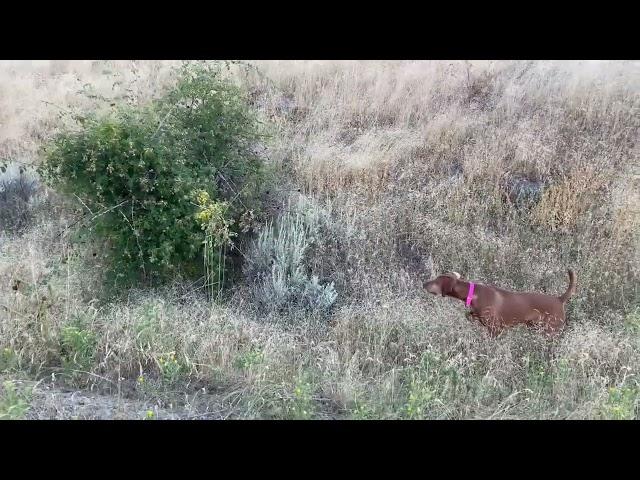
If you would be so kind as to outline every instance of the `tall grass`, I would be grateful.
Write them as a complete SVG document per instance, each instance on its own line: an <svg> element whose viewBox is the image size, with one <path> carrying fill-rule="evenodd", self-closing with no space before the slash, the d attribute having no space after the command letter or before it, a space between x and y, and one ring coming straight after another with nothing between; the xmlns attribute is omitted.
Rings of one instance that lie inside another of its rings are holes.
<svg viewBox="0 0 640 480"><path fill-rule="evenodd" d="M144 377L164 398L174 391L217 390L230 418L638 418L640 399L639 255L640 210L638 149L639 65L635 62L297 62L253 62L261 73L238 72L237 82L250 90L254 105L276 128L275 140L263 147L280 181L266 199L274 216L272 226L258 227L253 243L238 245L245 257L246 277L226 303L211 303L184 284L153 291L132 291L129 299L106 305L93 301L100 288L100 255L88 245L73 244L68 234L58 235L71 220L68 205L51 206L53 213L22 235L5 237L0 248L0 349L9 349L12 369L30 369L35 375L59 371L77 386ZM524 329L513 330L492 341L479 325L466 321L461 304L423 294L420 281L443 270L456 270L468 278L509 288L558 294L566 289L566 267L576 270L579 290L569 303L568 330L553 344ZM32 68L2 69L0 106L10 104L21 128L0 134L3 151L30 153L54 127L50 110L38 100L92 109L69 94L70 72L76 72L103 96L109 90L103 63L71 64L41 66L39 84ZM270 272L266 243L280 247L281 265L303 265L306 278L318 275L321 285L332 282L338 295L327 322L312 321L314 314L295 309L263 308L278 303L272 293L257 301L250 262L267 261L259 271ZM137 62L138 78L125 62L108 65L115 76L137 84L140 95L154 95L148 86L167 71L160 63ZM74 368L69 348L87 353L87 341L95 352L90 365ZM33 123L14 104L15 92L23 92ZM313 224L300 243L293 241L305 221Z"/></svg>

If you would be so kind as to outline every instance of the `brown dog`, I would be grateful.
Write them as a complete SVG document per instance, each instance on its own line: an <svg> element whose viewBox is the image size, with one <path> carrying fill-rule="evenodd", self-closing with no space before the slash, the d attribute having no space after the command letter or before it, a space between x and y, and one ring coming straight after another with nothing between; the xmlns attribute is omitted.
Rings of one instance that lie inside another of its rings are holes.
<svg viewBox="0 0 640 480"><path fill-rule="evenodd" d="M433 280L425 282L423 286L425 290L432 294L453 297L466 302L466 306L470 309L470 315L488 329L491 336L495 337L505 329L520 324L538 328L550 336L555 336L562 331L565 325L565 304L574 293L576 288L576 276L572 270L568 270L570 280L568 289L559 297L535 293L521 293L509 291L493 286L481 284L477 284L463 280L458 273L454 272L440 276Z"/></svg>

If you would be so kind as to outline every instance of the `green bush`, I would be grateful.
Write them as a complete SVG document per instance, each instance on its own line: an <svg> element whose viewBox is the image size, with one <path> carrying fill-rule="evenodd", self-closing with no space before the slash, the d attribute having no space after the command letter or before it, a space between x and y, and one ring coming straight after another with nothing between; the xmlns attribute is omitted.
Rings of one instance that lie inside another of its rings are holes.
<svg viewBox="0 0 640 480"><path fill-rule="evenodd" d="M79 199L86 211L84 227L104 241L109 257L109 273L114 284L120 286L139 282L154 283L180 275L193 276L203 273L203 249L207 237L215 237L208 243L217 248L228 246L232 237L241 234L240 220L247 209L254 208L263 169L259 158L254 152L254 145L261 137L257 119L249 107L243 92L224 76L222 65L215 62L187 63L180 68L176 85L162 97L142 107L115 106L108 114L76 116L78 128L65 130L56 136L45 150L45 160L39 172L49 184ZM222 262L223 269L228 266L226 256L210 255L212 262Z"/></svg>

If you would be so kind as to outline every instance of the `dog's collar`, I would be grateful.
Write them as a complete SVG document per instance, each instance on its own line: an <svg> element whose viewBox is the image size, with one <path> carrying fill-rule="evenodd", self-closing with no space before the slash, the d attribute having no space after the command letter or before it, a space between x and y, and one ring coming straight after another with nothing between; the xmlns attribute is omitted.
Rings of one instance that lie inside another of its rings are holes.
<svg viewBox="0 0 640 480"><path fill-rule="evenodd" d="M467 308L470 307L472 300L475 287L475 285L473 282L469 282L469 289L468 294L466 300L466 306Z"/></svg>

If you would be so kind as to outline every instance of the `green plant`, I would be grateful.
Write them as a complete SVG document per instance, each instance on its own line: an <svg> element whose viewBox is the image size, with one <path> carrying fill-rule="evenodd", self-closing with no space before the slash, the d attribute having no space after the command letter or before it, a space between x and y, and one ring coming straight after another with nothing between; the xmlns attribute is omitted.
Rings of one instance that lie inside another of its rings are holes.
<svg viewBox="0 0 640 480"><path fill-rule="evenodd" d="M407 398L402 412L402 416L409 419L440 418L449 418L449 403L453 402L456 398L461 380L457 371L453 368L447 365L443 358L437 353L427 351L423 354L420 362L417 367L408 368L406 375L408 379Z"/></svg>
<svg viewBox="0 0 640 480"><path fill-rule="evenodd" d="M623 420L637 419L638 415L637 411L640 398L640 392L637 386L622 386L620 387L612 387L608 389L608 396L605 401L600 410L601 416L606 419Z"/></svg>
<svg viewBox="0 0 640 480"><path fill-rule="evenodd" d="M554 378L549 364L542 359L539 355L531 354L532 355L527 355L523 358L525 371L526 371L526 386L530 389L537 395L542 396L549 392L553 384ZM558 373L562 372L564 375L565 371L561 369L564 367L564 362L558 366L560 369Z"/></svg>
<svg viewBox="0 0 640 480"><path fill-rule="evenodd" d="M553 386L561 385L569 379L571 375L572 371L569 361L565 358L561 358L555 362L553 377Z"/></svg>
<svg viewBox="0 0 640 480"><path fill-rule="evenodd" d="M226 218L230 203L212 201L206 191L197 191L196 199L199 209L196 218L205 232L204 251L205 286L208 290L209 296L213 296L212 287L218 285L218 294L220 292L226 278L224 278L227 246L233 246L232 238L238 234L230 229L235 220Z"/></svg>
<svg viewBox="0 0 640 480"><path fill-rule="evenodd" d="M163 382L169 385L175 384L185 370L185 366L176 358L176 351L172 351L167 354L160 355L158 359L158 364Z"/></svg>
<svg viewBox="0 0 640 480"><path fill-rule="evenodd" d="M18 358L15 351L8 347L4 347L0 352L0 372L9 372L15 370L18 365Z"/></svg>
<svg viewBox="0 0 640 480"><path fill-rule="evenodd" d="M264 356L262 349L258 347L252 346L248 351L244 352L237 357L234 362L237 367L244 370L250 369L253 365L258 365L263 362Z"/></svg>
<svg viewBox="0 0 640 480"><path fill-rule="evenodd" d="M352 419L359 420L367 420L379 418L377 413L375 409L367 403L359 401L355 401L353 408L350 411L350 415Z"/></svg>
<svg viewBox="0 0 640 480"><path fill-rule="evenodd" d="M427 381L412 373L412 377L409 384L409 392L404 412L408 419L421 419L426 417L429 413L428 408L435 398L436 393Z"/></svg>
<svg viewBox="0 0 640 480"><path fill-rule="evenodd" d="M73 324L64 326L61 331L60 349L61 353L62 365L65 371L74 375L77 371L86 372L90 370L93 364L96 352L97 340L95 333L85 328L82 322L78 321Z"/></svg>
<svg viewBox="0 0 640 480"><path fill-rule="evenodd" d="M280 415L287 419L304 420L312 419L316 412L316 406L313 397L315 387L308 374L303 374L298 377L288 394L283 398L282 408L275 408L280 411Z"/></svg>
<svg viewBox="0 0 640 480"><path fill-rule="evenodd" d="M631 332L636 334L640 334L640 307L636 307L635 309L630 312L625 316L625 320L624 325L627 330Z"/></svg>
<svg viewBox="0 0 640 480"><path fill-rule="evenodd" d="M11 420L22 419L30 407L30 400L31 392L24 389L18 389L14 382L8 380L3 382L3 389L0 395L0 420L10 419Z"/></svg>
<svg viewBox="0 0 640 480"><path fill-rule="evenodd" d="M86 210L85 227L106 243L112 284L126 285L145 280L149 282L160 281L180 275L192 276L201 273L203 248L208 236L218 233L212 220L226 227L226 235L215 237L214 247L226 246L233 235L241 235L236 222L251 204L255 206L261 178L262 164L252 146L262 138L257 120L242 91L224 76L221 64L207 62L184 65L179 72L177 84L161 98L143 107L118 106L104 116L92 114L75 117L79 128L60 132L47 147L41 173L48 183L79 199ZM196 203L195 198L205 193L212 203ZM221 257L208 259L209 267L217 268ZM211 211L226 202L223 210ZM219 267L223 270L229 266L225 263Z"/></svg>
<svg viewBox="0 0 640 480"><path fill-rule="evenodd" d="M147 352L152 349L158 333L159 325L158 319L161 311L161 305L152 303L145 303L141 309L139 320L137 320L134 326L135 337L138 350L143 353Z"/></svg>

